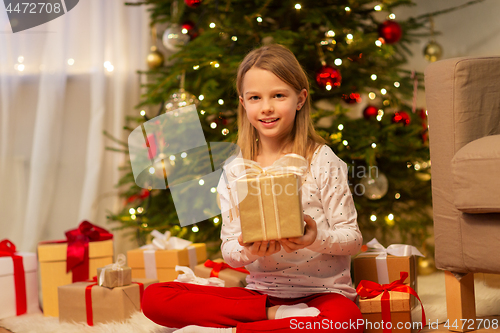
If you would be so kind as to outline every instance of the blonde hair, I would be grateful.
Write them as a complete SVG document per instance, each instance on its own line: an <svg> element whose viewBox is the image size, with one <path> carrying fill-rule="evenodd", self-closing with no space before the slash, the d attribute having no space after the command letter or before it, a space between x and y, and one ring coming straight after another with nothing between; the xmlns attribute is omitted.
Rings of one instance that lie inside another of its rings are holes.
<svg viewBox="0 0 500 333"><path fill-rule="evenodd" d="M293 88L298 93L306 88L307 94L306 100L303 106L296 114L294 125L281 150L280 153L288 148L287 153L295 153L300 155L307 159L310 165L313 154L318 144L326 144L326 140L319 135L315 130L310 114L311 110L309 92L309 83L305 72L292 52L284 46L277 44L271 44L252 50L242 61L239 66L236 82L237 91L239 96L242 96L243 82L245 74L253 67L269 71ZM255 160L259 152L259 145L257 141L259 135L257 130L253 126L248 119L244 108L239 102L238 111L238 133L237 144L241 151L243 158L248 159Z"/></svg>

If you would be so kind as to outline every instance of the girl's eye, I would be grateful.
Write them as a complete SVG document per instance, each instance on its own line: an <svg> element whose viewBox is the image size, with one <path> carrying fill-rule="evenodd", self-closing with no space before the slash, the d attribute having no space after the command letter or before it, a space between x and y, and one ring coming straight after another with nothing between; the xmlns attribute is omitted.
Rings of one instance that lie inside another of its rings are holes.
<svg viewBox="0 0 500 333"><path fill-rule="evenodd" d="M278 98L281 98L286 97L282 94L276 94L275 96Z"/></svg>
<svg viewBox="0 0 500 333"><path fill-rule="evenodd" d="M248 99L253 100L257 100L258 98L258 96L252 96Z"/></svg>

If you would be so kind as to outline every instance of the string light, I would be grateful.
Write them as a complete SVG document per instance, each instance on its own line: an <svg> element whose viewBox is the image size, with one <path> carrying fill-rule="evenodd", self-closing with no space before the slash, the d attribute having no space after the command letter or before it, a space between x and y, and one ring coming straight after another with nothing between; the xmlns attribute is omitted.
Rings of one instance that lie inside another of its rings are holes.
<svg viewBox="0 0 500 333"><path fill-rule="evenodd" d="M237 36L232 36L231 39L236 42L237 40Z"/></svg>
<svg viewBox="0 0 500 333"><path fill-rule="evenodd" d="M400 193L396 193L395 195L395 199L398 199L396 200L400 199L401 196Z"/></svg>
<svg viewBox="0 0 500 333"><path fill-rule="evenodd" d="M345 7L345 11L348 12L352 11L351 10L351 8L349 7Z"/></svg>
<svg viewBox="0 0 500 333"><path fill-rule="evenodd" d="M134 208L130 208L129 211L130 214L132 215L136 213L136 210Z"/></svg>
<svg viewBox="0 0 500 333"><path fill-rule="evenodd" d="M210 126L213 130L214 129L217 127L217 123L213 122L210 124Z"/></svg>
<svg viewBox="0 0 500 333"><path fill-rule="evenodd" d="M353 39L353 35L351 34L347 34L346 37L348 40L352 41Z"/></svg>
<svg viewBox="0 0 500 333"><path fill-rule="evenodd" d="M377 80L377 75L375 74L373 74L370 76L373 81Z"/></svg>
<svg viewBox="0 0 500 333"><path fill-rule="evenodd" d="M389 220L393 220L394 219L394 215L392 213L387 216Z"/></svg>
<svg viewBox="0 0 500 333"><path fill-rule="evenodd" d="M396 17L397 16L393 13L392 12L389 16L389 19L394 20Z"/></svg>
<svg viewBox="0 0 500 333"><path fill-rule="evenodd" d="M131 215L131 219L134 220L136 219L136 215Z"/></svg>
<svg viewBox="0 0 500 333"><path fill-rule="evenodd" d="M377 219L378 218L374 215L371 215L370 218L371 221L375 222Z"/></svg>
<svg viewBox="0 0 500 333"><path fill-rule="evenodd" d="M263 21L262 17L259 16L256 18L257 22L261 23Z"/></svg>
<svg viewBox="0 0 500 333"><path fill-rule="evenodd" d="M152 174L156 173L155 172L155 171L154 167L150 167L149 169L149 173Z"/></svg>
<svg viewBox="0 0 500 333"><path fill-rule="evenodd" d="M204 185L204 180L202 179L199 180L199 185L202 186Z"/></svg>
<svg viewBox="0 0 500 333"><path fill-rule="evenodd" d="M199 229L196 225L194 226L193 226L191 230L196 233L197 231L198 233Z"/></svg>
<svg viewBox="0 0 500 333"><path fill-rule="evenodd" d="M141 116L145 116L146 114L145 110L141 110L140 113Z"/></svg>
<svg viewBox="0 0 500 333"><path fill-rule="evenodd" d="M141 227L146 228L148 227L148 224L147 223L143 223L142 222Z"/></svg>
<svg viewBox="0 0 500 333"><path fill-rule="evenodd" d="M170 155L169 159L172 161L175 161L176 157L175 159L175 155Z"/></svg>
<svg viewBox="0 0 500 333"><path fill-rule="evenodd" d="M215 187L212 187L210 191L212 192L210 193L215 193L217 191Z"/></svg>
<svg viewBox="0 0 500 333"><path fill-rule="evenodd" d="M25 66L24 64L20 64L17 66L17 70L21 72L24 71L25 67Z"/></svg>
<svg viewBox="0 0 500 333"><path fill-rule="evenodd" d="M329 30L326 34L325 33L326 37L333 37L335 36L335 32L333 30Z"/></svg>
<svg viewBox="0 0 500 333"><path fill-rule="evenodd" d="M215 29L216 25L213 21L212 23L210 23L209 27L213 29L214 27Z"/></svg>
<svg viewBox="0 0 500 333"><path fill-rule="evenodd" d="M395 83L394 81L394 85L397 89L398 88L400 87L400 83L396 81Z"/></svg>
<svg viewBox="0 0 500 333"><path fill-rule="evenodd" d="M220 221L218 217L216 217L213 219L213 223L216 224Z"/></svg>
<svg viewBox="0 0 500 333"><path fill-rule="evenodd" d="M144 209L143 207L138 207L137 210L138 213L141 214L143 213Z"/></svg>
<svg viewBox="0 0 500 333"><path fill-rule="evenodd" d="M387 93L387 90L384 88L381 89L381 94L384 95Z"/></svg>
<svg viewBox="0 0 500 333"><path fill-rule="evenodd" d="M374 8L375 11L381 11L382 9L381 5L376 5Z"/></svg>
<svg viewBox="0 0 500 333"><path fill-rule="evenodd" d="M187 153L186 152L182 152L181 154L181 158L186 158L187 157Z"/></svg>
<svg viewBox="0 0 500 333"><path fill-rule="evenodd" d="M23 63L24 59L24 57L23 56L19 56L18 59L18 63Z"/></svg>
<svg viewBox="0 0 500 333"><path fill-rule="evenodd" d="M218 102L219 105L223 105L224 104L224 100L223 99L219 99Z"/></svg>
<svg viewBox="0 0 500 333"><path fill-rule="evenodd" d="M194 71L195 70L197 70L201 67L198 65L197 65L193 66Z"/></svg>
<svg viewBox="0 0 500 333"><path fill-rule="evenodd" d="M376 94L374 92L370 92L368 95L368 97L372 100L374 100L376 98Z"/></svg>
<svg viewBox="0 0 500 333"><path fill-rule="evenodd" d="M384 106L389 106L390 105L390 101L388 100L384 100L383 103Z"/></svg>
<svg viewBox="0 0 500 333"><path fill-rule="evenodd" d="M71 66L74 65L74 61L75 63L74 59L70 58L71 59L68 59L67 63L69 63L67 64Z"/></svg>
<svg viewBox="0 0 500 333"><path fill-rule="evenodd" d="M205 110L201 110L200 113L202 115L206 114L205 113Z"/></svg>
<svg viewBox="0 0 500 333"><path fill-rule="evenodd" d="M376 46L381 47L383 43L381 42L383 41L377 40L375 42Z"/></svg>
<svg viewBox="0 0 500 333"><path fill-rule="evenodd" d="M184 34L188 34L189 31L185 28L184 28L180 31Z"/></svg>
<svg viewBox="0 0 500 333"><path fill-rule="evenodd" d="M342 142L344 146L347 146L348 145L348 141L347 140L343 140L343 142Z"/></svg>
<svg viewBox="0 0 500 333"><path fill-rule="evenodd" d="M325 85L326 90L330 91L332 88L332 87L328 82L326 86Z"/></svg>
<svg viewBox="0 0 500 333"><path fill-rule="evenodd" d="M338 127L339 130L343 130L344 129L344 125L343 124L339 124Z"/></svg>
<svg viewBox="0 0 500 333"><path fill-rule="evenodd" d="M336 58L338 59L335 59L334 63L337 67L338 66L342 65L342 60L340 58Z"/></svg>
<svg viewBox="0 0 500 333"><path fill-rule="evenodd" d="M200 101L204 100L204 95L199 95L198 98Z"/></svg>
<svg viewBox="0 0 500 333"><path fill-rule="evenodd" d="M295 9L300 10L301 9L301 5L297 3L296 5L295 3Z"/></svg>
<svg viewBox="0 0 500 333"><path fill-rule="evenodd" d="M382 116L381 115L377 115L376 117L377 121L381 122L380 121L382 120Z"/></svg>
<svg viewBox="0 0 500 333"><path fill-rule="evenodd" d="M219 63L215 63L214 66L215 68L219 68L220 64Z"/></svg>
<svg viewBox="0 0 500 333"><path fill-rule="evenodd" d="M112 72L114 70L114 66L112 65L110 61L105 61L104 63L104 67L109 71L107 72Z"/></svg>
<svg viewBox="0 0 500 333"><path fill-rule="evenodd" d="M377 144L376 146L376 143L372 143L371 146L372 148L376 148Z"/></svg>
<svg viewBox="0 0 500 333"><path fill-rule="evenodd" d="M228 133L229 135L229 130L226 128L225 127L222 131L222 134L226 136Z"/></svg>

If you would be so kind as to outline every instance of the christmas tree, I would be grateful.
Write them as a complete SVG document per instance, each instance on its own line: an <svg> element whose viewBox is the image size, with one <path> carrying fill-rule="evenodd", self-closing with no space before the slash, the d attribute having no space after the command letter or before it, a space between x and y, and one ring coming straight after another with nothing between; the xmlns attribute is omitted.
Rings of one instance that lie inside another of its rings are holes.
<svg viewBox="0 0 500 333"><path fill-rule="evenodd" d="M405 242L422 247L432 224L429 151L425 110L418 110L411 101L416 89L421 88L422 74L401 69L411 54L407 45L429 35L430 17L455 9L399 20L394 13L398 6L415 6L410 0L382 0L378 2L362 0L325 1L219 0L149 0L128 5L148 5L153 35L153 46L147 60L150 71L138 73L147 79L143 101L139 106L140 116L128 118L130 131L151 118L185 105L196 103L200 122L207 142L236 142L236 113L238 98L235 87L236 71L240 62L249 51L264 44L278 43L286 46L294 53L310 77L313 117L318 133L324 137L332 149L349 167L349 179L358 214L358 222L365 238L378 235L383 243L389 237L397 237ZM217 241L220 233L221 216L215 217L187 227L181 227L168 186L163 190L147 190L136 185L130 165L122 167L125 174L118 185L125 189L123 195L126 201L122 212L108 215L110 220L121 222L121 228L130 228L142 244L151 230L170 231L173 235L201 242ZM202 175L198 166L178 158L174 160L164 160L191 175ZM352 117L350 110L357 105L365 105L362 117ZM156 44L160 40L169 52L168 63ZM158 114L148 114L147 107L159 109ZM124 149L114 149L128 153L127 144L122 142Z"/></svg>

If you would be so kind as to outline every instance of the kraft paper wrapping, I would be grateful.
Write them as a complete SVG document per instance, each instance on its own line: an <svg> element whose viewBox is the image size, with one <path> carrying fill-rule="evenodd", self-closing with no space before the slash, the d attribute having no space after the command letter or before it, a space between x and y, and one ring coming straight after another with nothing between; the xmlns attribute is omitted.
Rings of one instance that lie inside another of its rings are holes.
<svg viewBox="0 0 500 333"><path fill-rule="evenodd" d="M218 277L225 282L225 287L246 287L247 283L246 278L248 274L231 269L226 268L220 271ZM195 266L194 273L195 275L202 278L209 278L211 273L212 269L211 267L207 267L203 264ZM212 260L217 263L224 262L220 257L219 259Z"/></svg>
<svg viewBox="0 0 500 333"><path fill-rule="evenodd" d="M390 303L392 330L393 333L411 333L411 329L407 325L406 329L403 324L412 322L411 315L411 309L410 294L403 293L399 292L389 291L390 297ZM382 323L381 302L382 294L372 299L359 298L359 307L365 322L365 333L383 333L383 331L380 327L380 323ZM402 327L401 329L396 329L399 322Z"/></svg>
<svg viewBox="0 0 500 333"><path fill-rule="evenodd" d="M98 268L97 273L98 281L100 286L111 288L130 285L132 280L132 271L130 267L122 267L116 271L110 267L104 267L102 268ZM101 276L103 270L105 271Z"/></svg>
<svg viewBox="0 0 500 333"><path fill-rule="evenodd" d="M266 175L251 179L241 179L236 182L236 190L240 199L242 193L247 193L239 204L240 221L241 225L243 242L248 243L265 240L274 240L283 238L298 237L303 235L304 227L304 223L301 198L301 177L294 174L290 175Z"/></svg>
<svg viewBox="0 0 500 333"><path fill-rule="evenodd" d="M116 321L124 321L131 317L133 313L141 310L140 289L138 284L131 284L130 285L111 289L95 286L91 290L93 321L94 325L98 323L106 323ZM86 300L85 293L86 287L95 282L77 282L67 285L58 287L59 317L59 322L87 322ZM134 279L135 282L143 283L145 289L150 285L158 282L158 280L148 279Z"/></svg>

